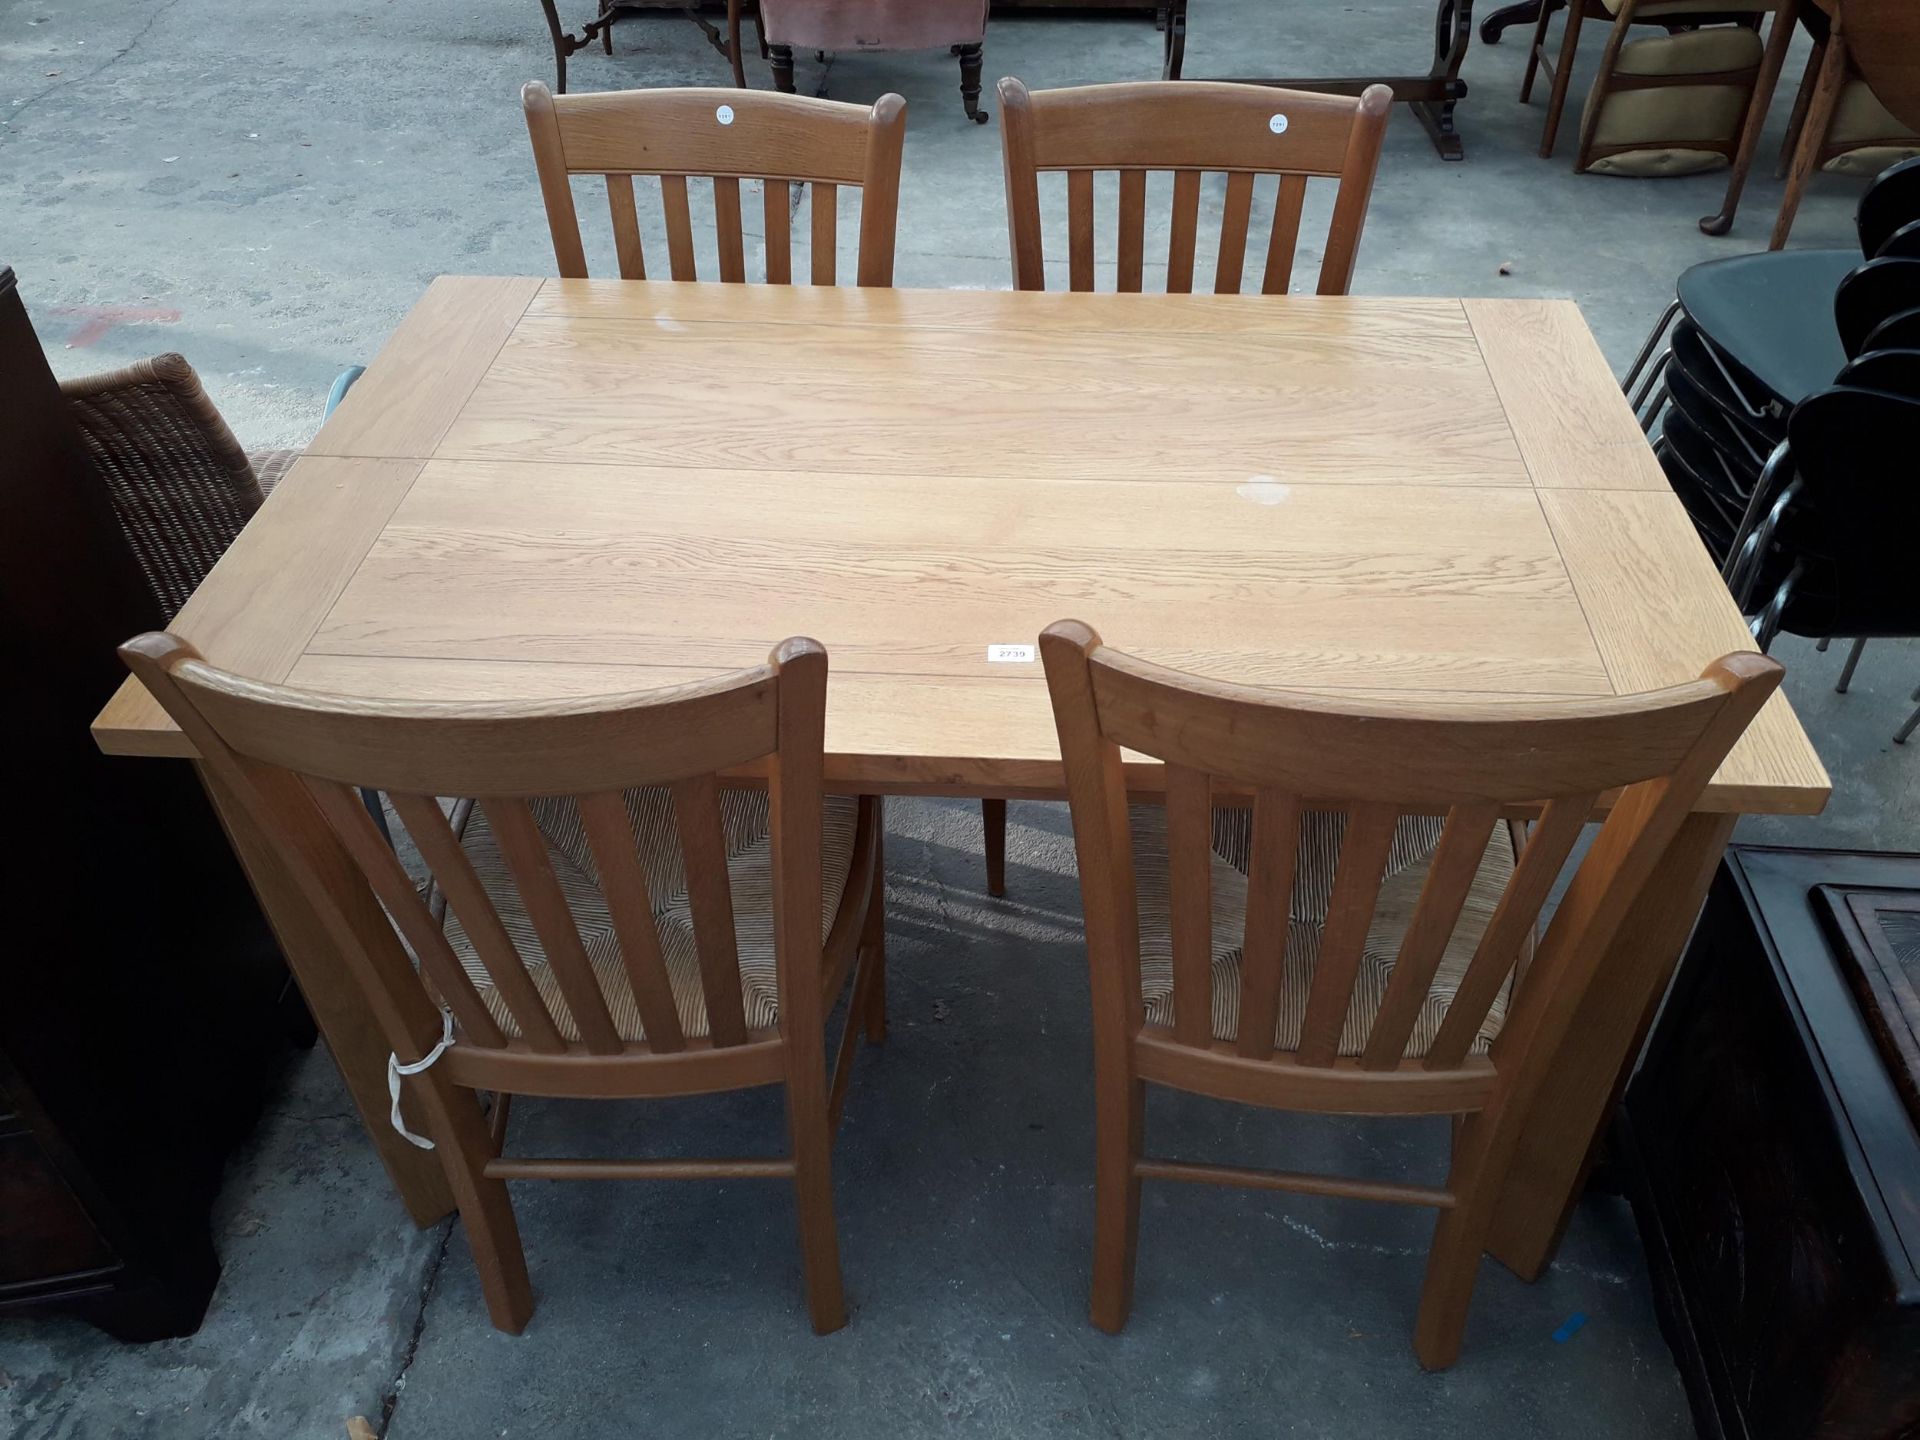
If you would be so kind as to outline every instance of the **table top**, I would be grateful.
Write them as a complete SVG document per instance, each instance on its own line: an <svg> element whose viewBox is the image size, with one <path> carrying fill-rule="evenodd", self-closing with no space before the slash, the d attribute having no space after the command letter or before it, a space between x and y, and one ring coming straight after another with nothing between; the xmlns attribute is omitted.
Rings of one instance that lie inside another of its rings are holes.
<svg viewBox="0 0 1920 1440"><path fill-rule="evenodd" d="M786 635L811 634L830 650L827 776L836 787L896 792L1058 794L1061 767L1039 663L994 657L1063 617L1087 620L1117 647L1198 673L1348 697L1530 698L1630 693L1692 678L1711 659L1752 642L1575 306L1569 301L1048 294L444 277L437 280L172 626L213 662L260 679L348 694L418 699L584 695L666 684L759 662ZM1783 696L1773 697L1702 800L1714 810L1814 812L1826 801L1828 776ZM112 754L191 755L190 745L131 680L95 721L97 743Z"/></svg>

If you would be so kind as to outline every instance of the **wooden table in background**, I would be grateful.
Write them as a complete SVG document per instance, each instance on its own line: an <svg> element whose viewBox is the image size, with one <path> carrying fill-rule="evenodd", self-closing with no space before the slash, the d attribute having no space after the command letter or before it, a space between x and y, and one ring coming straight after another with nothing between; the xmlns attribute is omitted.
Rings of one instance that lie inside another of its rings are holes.
<svg viewBox="0 0 1920 1440"><path fill-rule="evenodd" d="M524 697L620 691L755 664L780 637L808 633L831 651L826 773L847 792L1059 797L1063 780L1039 665L991 661L994 645L1030 645L1049 621L1081 617L1128 651L1201 673L1344 695L1514 696L1626 694L1683 680L1750 639L1574 305L1561 301L1044 294L444 277L434 285L173 626L218 664L267 681L391 698ZM1718 775L1620 946L1607 988L1592 999L1520 1160L1493 1252L1529 1276L1548 1261L1595 1135L1739 812L1817 812L1829 781L1784 697L1775 696ZM445 1207L434 1157L400 1142L386 1124L385 1050L323 934L242 820L223 805L240 850L383 1155L417 1216ZM122 755L191 756L191 748L132 681L95 722L100 746ZM1128 775L1144 794L1157 789L1158 765L1137 758Z"/></svg>

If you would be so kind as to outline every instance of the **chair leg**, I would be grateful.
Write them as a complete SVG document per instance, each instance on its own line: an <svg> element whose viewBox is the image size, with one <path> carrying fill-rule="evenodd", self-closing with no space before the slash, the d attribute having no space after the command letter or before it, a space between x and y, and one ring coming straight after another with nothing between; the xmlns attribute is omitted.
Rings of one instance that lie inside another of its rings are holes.
<svg viewBox="0 0 1920 1440"><path fill-rule="evenodd" d="M1783 5L1773 15L1760 66L1749 95L1721 209L1715 216L1702 217L1698 223L1703 233L1717 236L1727 234L1731 229L1771 103L1786 52L1796 28L1797 0L1784 0Z"/></svg>
<svg viewBox="0 0 1920 1440"><path fill-rule="evenodd" d="M554 0L540 0L550 31L555 56L556 72L555 93L564 95L567 91L567 64L568 52L565 33L557 15Z"/></svg>
<svg viewBox="0 0 1920 1440"><path fill-rule="evenodd" d="M1554 7L1542 0L1537 21L1533 31L1526 68L1519 96L1520 103L1529 104L1533 87L1538 73Z"/></svg>
<svg viewBox="0 0 1920 1440"><path fill-rule="evenodd" d="M1916 709L1908 718L1900 729L1893 735L1893 744L1904 744L1920 724L1920 709ZM1916 688L1910 698L1915 701L1920 702L1920 688Z"/></svg>
<svg viewBox="0 0 1920 1440"><path fill-rule="evenodd" d="M782 93L795 94L793 50L790 45L776 44L769 47L769 65L776 90Z"/></svg>
<svg viewBox="0 0 1920 1440"><path fill-rule="evenodd" d="M1553 80L1539 152L1541 158L1551 158L1570 82L1586 0L1572 0L1568 6L1560 55L1553 69Z"/></svg>
<svg viewBox="0 0 1920 1440"><path fill-rule="evenodd" d="M1124 1074L1110 1086L1103 1085L1098 1096L1094 1253L1090 1313L1093 1324L1107 1333L1119 1333L1130 1314L1136 1267L1141 1183L1135 1167L1142 1154L1144 1119L1144 1083Z"/></svg>
<svg viewBox="0 0 1920 1440"><path fill-rule="evenodd" d="M983 799L981 803L983 821L986 880L989 895L997 897L1005 895L1006 803L1005 799Z"/></svg>
<svg viewBox="0 0 1920 1440"><path fill-rule="evenodd" d="M1844 694L1848 692L1856 667L1867 642L1866 638L1857 638L1853 643L1835 687L1835 693Z"/></svg>
<svg viewBox="0 0 1920 1440"><path fill-rule="evenodd" d="M867 1043L879 1045L886 1039L885 863L884 854L884 838L882 834L876 859L876 874L861 944L868 953L866 963L872 967L869 993L863 1017Z"/></svg>
<svg viewBox="0 0 1920 1440"><path fill-rule="evenodd" d="M1447 1369L1459 1357L1471 1300L1499 1193L1485 1162L1488 1116L1470 1115L1455 1121L1453 1151L1455 1159L1448 1186L1457 1197L1454 1207L1441 1210L1429 1254L1414 1334L1415 1355L1424 1370Z"/></svg>
<svg viewBox="0 0 1920 1440"><path fill-rule="evenodd" d="M980 109L979 102L982 86L983 44L977 42L952 46L952 53L958 58L960 71L960 86L965 113L970 120L980 124L987 123L988 115Z"/></svg>
<svg viewBox="0 0 1920 1440"><path fill-rule="evenodd" d="M727 22L728 26L728 54L735 87L743 89L747 87L741 43L740 0L728 0Z"/></svg>
<svg viewBox="0 0 1920 1440"><path fill-rule="evenodd" d="M847 1318L834 1212L831 1160L832 1146L821 1044L825 1038L815 1032L812 1043L798 1042L792 1033L787 1041L790 1051L787 1102L797 1218L810 1317L814 1332L825 1335L844 1327Z"/></svg>
<svg viewBox="0 0 1920 1440"><path fill-rule="evenodd" d="M489 1126L475 1094L438 1079L431 1069L415 1079L412 1093L418 1096L454 1195L473 1255L492 1322L498 1330L519 1335L532 1317L533 1299L522 1245L505 1181L486 1177L483 1169L494 1151Z"/></svg>
<svg viewBox="0 0 1920 1440"><path fill-rule="evenodd" d="M1813 45L1792 106L1787 127L1774 170L1774 180L1783 180L1787 173L1801 134L1817 77L1824 60L1825 41Z"/></svg>
<svg viewBox="0 0 1920 1440"><path fill-rule="evenodd" d="M1827 45L1790 168L1785 193L1769 245L1771 251L1784 247L1805 190L1823 150L1840 95L1845 87L1849 65L1845 40L1836 33Z"/></svg>
<svg viewBox="0 0 1920 1440"><path fill-rule="evenodd" d="M1630 31L1637 6L1636 0L1623 0L1614 20L1601 56L1589 97L1581 116L1576 154L1573 167L1576 174L1584 173L1592 157L1592 151L1602 112L1613 87L1618 55Z"/></svg>

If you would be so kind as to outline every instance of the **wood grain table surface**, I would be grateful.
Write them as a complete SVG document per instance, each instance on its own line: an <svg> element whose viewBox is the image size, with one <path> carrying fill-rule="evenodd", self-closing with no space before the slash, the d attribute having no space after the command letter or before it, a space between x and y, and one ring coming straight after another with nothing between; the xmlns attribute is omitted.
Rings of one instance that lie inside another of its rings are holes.
<svg viewBox="0 0 1920 1440"><path fill-rule="evenodd" d="M515 697L631 690L753 664L790 633L818 637L831 652L828 777L838 788L902 793L1059 794L1061 772L1039 664L990 659L994 646L1030 646L1049 621L1084 618L1120 647L1198 673L1354 697L1573 697L1643 690L1693 677L1709 659L1752 643L1574 304L1565 301L1049 294L444 277L433 285L172 627L216 663L264 680L385 698ZM1828 794L1826 772L1784 698L1774 698L1702 802L1718 812L1815 812ZM191 755L183 736L131 680L95 722L100 747L121 754Z"/></svg>

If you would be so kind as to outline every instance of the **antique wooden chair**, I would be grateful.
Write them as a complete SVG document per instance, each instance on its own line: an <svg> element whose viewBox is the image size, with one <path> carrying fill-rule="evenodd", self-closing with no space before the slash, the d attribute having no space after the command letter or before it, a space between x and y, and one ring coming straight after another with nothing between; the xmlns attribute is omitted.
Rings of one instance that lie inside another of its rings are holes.
<svg viewBox="0 0 1920 1440"><path fill-rule="evenodd" d="M1920 146L1920 9L1908 0L1847 0L1829 16L1823 11L1808 14L1810 24L1824 25L1825 35L1815 44L1789 125L1785 163L1787 185L1768 248L1783 249L1812 173L1853 151L1880 152L1879 163Z"/></svg>
<svg viewBox="0 0 1920 1440"><path fill-rule="evenodd" d="M1040 636L1071 803L1091 968L1097 1111L1096 1216L1091 1315L1101 1329L1120 1330L1130 1310L1142 1178L1230 1184L1434 1206L1441 1210L1413 1343L1423 1366L1443 1368L1457 1357L1481 1252L1515 1147L1581 999L1599 976L1621 922L1714 771L1783 673L1776 662L1748 652L1714 662L1700 680L1642 697L1504 706L1433 703L1361 707L1183 675L1108 649L1088 626L1068 620ZM1149 1082L1248 1104L1318 1112L1458 1115L1451 1172L1442 1187L1149 1159L1143 1148L1143 1087ZM1444 830L1410 924L1386 964L1368 953L1382 871L1401 814L1445 814ZM1322 931L1309 939L1288 922L1301 814L1307 803L1345 806L1349 819ZM1538 810L1538 821L1467 964L1445 967L1450 934L1502 815ZM1621 792L1517 986L1510 981L1540 909L1597 801ZM1251 859L1243 881L1212 861L1209 843L1214 797L1252 795ZM1166 761L1166 809L1128 808L1121 747Z"/></svg>
<svg viewBox="0 0 1920 1440"><path fill-rule="evenodd" d="M846 1321L831 1191L830 1150L858 1034L884 1035L883 831L879 800L823 799L821 773L828 656L815 641L786 640L761 667L660 691L583 700L466 704L366 701L255 683L208 666L185 642L158 632L131 640L120 653L275 847L365 992L391 1050L397 1128L403 1075L460 1205L494 1325L517 1334L533 1311L529 1279L505 1183L508 1179L783 1178L794 1184L811 1321L824 1334ZM518 1093L591 1099L685 1095L784 1084L791 1146L784 1157L703 1160L524 1159L504 1153L508 1098ZM384 791L448 904L444 922L382 838L353 786ZM824 1017L851 977L853 991L830 1086L824 1063ZM720 788L717 773L765 763L764 793ZM457 835L436 796L476 796L472 822ZM497 1095L490 1128L473 1091Z"/></svg>
<svg viewBox="0 0 1920 1440"><path fill-rule="evenodd" d="M588 271L569 176L600 173L605 177L620 277L647 279L633 185L635 174L659 177L672 280L698 280L687 179L711 177L720 281L746 281L740 190L742 178L762 182L767 281L791 283L791 185L805 184L810 193L812 283L830 286L837 278L837 197L842 186L860 189L858 285L885 286L892 284L905 101L892 93L867 106L755 91L689 88L555 97L541 82L530 82L522 96L558 267L562 278L586 278Z"/></svg>
<svg viewBox="0 0 1920 1440"><path fill-rule="evenodd" d="M1094 290L1094 174L1100 170L1118 171L1118 290L1135 293L1143 288L1146 180L1149 171L1173 172L1173 210L1165 284L1170 294L1192 291L1202 173L1226 173L1225 204L1213 286L1216 293L1241 293L1255 176L1278 175L1274 215L1261 282L1262 294L1285 294L1290 282L1307 180L1318 175L1339 181L1318 287L1319 295L1347 294L1369 202L1392 95L1385 86L1370 86L1359 99L1220 82L1137 82L1030 92L1018 78L999 81L1008 220L1015 289L1045 289L1044 254L1038 176L1043 170L1067 173L1069 284L1076 291Z"/></svg>
<svg viewBox="0 0 1920 1440"><path fill-rule="evenodd" d="M761 0L760 19L775 87L783 93L794 93L794 50L867 53L947 48L959 61L961 91L966 117L984 125L989 117L979 108L988 0Z"/></svg>

